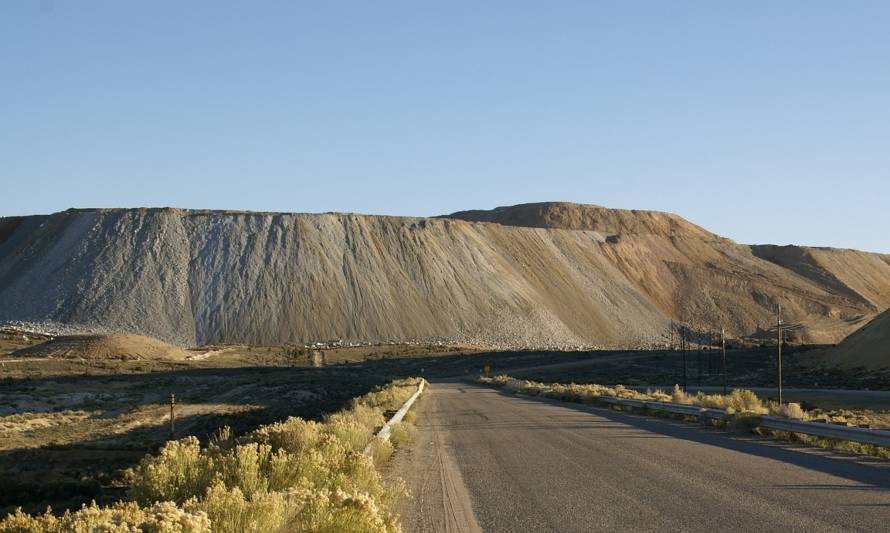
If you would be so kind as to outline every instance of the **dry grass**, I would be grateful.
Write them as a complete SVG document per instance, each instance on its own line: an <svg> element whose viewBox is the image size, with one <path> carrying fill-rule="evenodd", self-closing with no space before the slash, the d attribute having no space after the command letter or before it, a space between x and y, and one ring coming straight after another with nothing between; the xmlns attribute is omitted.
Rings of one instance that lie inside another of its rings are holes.
<svg viewBox="0 0 890 533"><path fill-rule="evenodd" d="M0 522L0 532L61 531L207 531L226 532L291 530L313 532L392 532L401 530L392 506L405 492L404 485L384 486L373 462L384 460L393 449L388 443L378 446L374 459L360 453L375 429L383 424L383 412L397 409L416 389L418 380L401 380L354 400L348 409L330 416L322 423L295 418L262 427L235 440L226 428L218 432L206 448L194 436L168 442L157 455L147 456L132 472L131 502L120 502L108 507L90 506L58 518L49 513L32 517L19 511ZM410 435L409 425L398 430L399 440Z"/></svg>
<svg viewBox="0 0 890 533"><path fill-rule="evenodd" d="M762 428L754 428L755 433L780 440L791 442L797 442L816 447L833 450L854 455L864 455L886 459L890 459L890 448L848 441L842 441L804 434L787 432Z"/></svg>
<svg viewBox="0 0 890 533"><path fill-rule="evenodd" d="M524 394L554 398L565 401L588 402L597 400L601 397L606 396L644 401L650 401L691 405L707 408L725 409L728 414L773 414L784 417L783 413L794 414L803 413L798 404L787 404L781 407L764 404L751 390L737 389L726 395L698 393L694 395L687 394L676 385L670 393L660 390L642 392L626 388L622 385L606 386L595 384L548 384L531 381L516 380L504 375L488 378L484 377L478 378L480 383L507 388Z"/></svg>
<svg viewBox="0 0 890 533"><path fill-rule="evenodd" d="M394 445L398 447L412 440L416 434L416 427L412 424L403 421L392 425L390 439Z"/></svg>
<svg viewBox="0 0 890 533"><path fill-rule="evenodd" d="M523 394L546 397L566 401L588 403L597 401L601 396L608 396L645 401L665 402L725 410L728 416L725 422L727 426L748 430L786 440L790 440L851 453L886 458L890 458L890 449L847 441L840 441L813 436L765 430L752 423L760 415L768 415L796 420L812 420L829 423L878 427L884 427L887 415L864 412L838 411L826 413L821 411L807 412L797 403L764 402L750 390L738 389L726 395L698 393L694 395L687 394L676 385L669 394L661 390L643 392L627 389L620 385L611 387L594 384L547 384L530 381L515 380L505 375L490 377L480 377L477 381L483 384L510 389ZM850 424L856 420L860 424Z"/></svg>

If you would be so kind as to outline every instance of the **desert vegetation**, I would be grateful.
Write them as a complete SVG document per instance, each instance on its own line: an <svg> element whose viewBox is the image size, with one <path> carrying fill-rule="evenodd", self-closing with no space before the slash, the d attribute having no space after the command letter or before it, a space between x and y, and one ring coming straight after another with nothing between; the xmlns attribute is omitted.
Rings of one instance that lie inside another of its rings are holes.
<svg viewBox="0 0 890 533"><path fill-rule="evenodd" d="M761 415L861 427L869 427L883 429L890 428L890 416L884 413L860 412L845 410L826 411L817 409L809 411L803 409L800 404L792 402L779 404L771 401L764 401L750 390L736 389L727 394L686 393L677 385L670 391L657 390L639 391L618 385L542 383L534 381L516 380L507 375L498 375L491 377L481 376L476 380L482 384L497 387L504 387L521 394L582 403L595 403L603 396L644 401L672 403L724 410L728 417L727 424L754 429L756 433L773 437L856 454L890 458L890 449L870 445L765 429L749 423L748 418Z"/></svg>
<svg viewBox="0 0 890 533"><path fill-rule="evenodd" d="M726 395L700 393L692 395L686 393L676 386L669 392L658 390L642 392L619 385L609 386L594 384L562 384L558 383L548 384L532 381L515 380L506 374L492 377L480 377L478 382L499 387L506 387L523 394L546 397L578 402L593 401L606 396L645 401L652 401L673 403L711 408L725 409L728 413L771 414L770 405L763 403L751 390L737 389Z"/></svg>
<svg viewBox="0 0 890 533"><path fill-rule="evenodd" d="M355 399L345 408L317 422L294 417L258 428L236 438L228 428L221 428L205 446L194 436L167 442L156 455L147 455L130 473L131 487L127 499L107 506L90 505L58 515L49 510L42 514L30 515L18 510L0 522L0 532L89 531L240 532L244 531L387 532L399 530L398 518L392 510L395 501L406 493L402 484L385 485L375 467L375 459L362 453L376 429L384 423L384 414L397 409L416 389L419 379L402 379ZM396 444L411 435L410 424L403 423Z"/></svg>

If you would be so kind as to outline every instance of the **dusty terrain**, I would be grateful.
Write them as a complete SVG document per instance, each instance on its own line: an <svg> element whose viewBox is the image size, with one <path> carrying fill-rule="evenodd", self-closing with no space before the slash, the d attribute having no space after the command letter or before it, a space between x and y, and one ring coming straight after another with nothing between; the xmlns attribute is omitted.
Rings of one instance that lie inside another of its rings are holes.
<svg viewBox="0 0 890 533"><path fill-rule="evenodd" d="M778 303L783 306L783 318L793 339L806 342L836 343L876 314L890 306L890 256L851 250L794 246L744 245L716 235L673 214L648 211L609 209L603 207L551 202L499 208L489 211L467 211L448 215L454 218L510 226L596 232L607 237L602 251L623 275L665 315L700 330L714 330L724 326L730 335L757 339L774 334L775 312Z"/></svg>
<svg viewBox="0 0 890 533"><path fill-rule="evenodd" d="M335 340L350 342L438 342L478 344L494 348L638 348L665 344L670 319L700 330L726 328L730 335L755 339L770 332L777 303L781 303L795 341L836 343L890 305L890 257L846 250L755 247L733 243L671 214L553 203L454 214L449 218L418 218L336 214L287 214L144 209L71 210L51 215L3 219L0 230L0 322L19 321L70 327L75 332L122 331L152 336L184 347L215 343L270 345Z"/></svg>
<svg viewBox="0 0 890 533"><path fill-rule="evenodd" d="M375 386L403 376L462 377L477 374L487 367L491 372L571 380L591 380L605 383L660 384L678 379L678 354L667 352L582 351L576 352L530 351L485 352L468 345L392 345L316 348L293 346L211 345L188 351L186 358L125 358L115 354L83 358L66 356L27 357L18 353L39 353L55 343L48 338L23 336L20 331L0 334L0 496L0 514L19 504L34 512L50 504L57 508L74 507L94 499L105 503L121 496L127 485L126 469L170 438L169 395L176 396L176 436L193 434L205 439L220 427L228 425L238 434L264 423L292 416L314 418L341 407L345 401ZM861 386L890 388L890 375L862 374L853 369L824 371L798 362L811 351L793 352L787 354L788 385L812 385L815 378L825 386ZM769 384L773 374L770 349L730 351L730 385ZM703 385L719 381L714 366L703 374ZM689 354L690 385L696 379L694 354Z"/></svg>
<svg viewBox="0 0 890 533"><path fill-rule="evenodd" d="M890 371L890 311L886 311L846 338L835 347L825 351L825 356L822 362L829 366L838 366L844 368L852 368L861 367L871 370L879 370Z"/></svg>
<svg viewBox="0 0 890 533"><path fill-rule="evenodd" d="M40 344L23 348L13 353L14 357L85 359L107 360L112 359L145 359L152 360L159 359L182 360L194 355L186 350L152 338L134 334L116 334L106 335L95 334L91 335L75 335L55 337Z"/></svg>
<svg viewBox="0 0 890 533"><path fill-rule="evenodd" d="M48 338L7 331L0 336L0 516L18 506L37 512L50 505L58 509L75 508L94 499L105 503L120 497L128 484L126 469L170 438L170 395L175 395L175 437L194 435L205 440L222 426L230 426L237 435L263 424L294 416L316 418L342 407L344 402L409 371L422 371L424 363L412 364L411 360L437 356L469 366L473 351L457 346L366 346L309 350L292 346L208 346L188 351L170 346L148 358L146 348L165 348L164 343L151 339L115 336L107 337ZM320 352L320 369L311 354ZM88 357L71 357L71 350ZM170 350L185 357L169 357Z"/></svg>

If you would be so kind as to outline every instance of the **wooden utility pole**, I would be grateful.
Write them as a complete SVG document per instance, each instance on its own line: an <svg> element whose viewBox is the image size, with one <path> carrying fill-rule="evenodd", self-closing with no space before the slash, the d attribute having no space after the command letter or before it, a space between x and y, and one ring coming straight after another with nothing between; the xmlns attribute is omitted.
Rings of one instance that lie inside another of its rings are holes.
<svg viewBox="0 0 890 533"><path fill-rule="evenodd" d="M674 350L674 324L673 320L670 321L669 332L669 339L670 337L669 346L669 350L672 351Z"/></svg>
<svg viewBox="0 0 890 533"><path fill-rule="evenodd" d="M721 340L722 362L722 379L723 391L724 397L727 393L726 376L726 359L725 336L725 332L724 328L721 328Z"/></svg>
<svg viewBox="0 0 890 533"><path fill-rule="evenodd" d="M778 401L780 405L783 403L782 382L782 335L781 312L781 307L779 304L777 307L777 363L778 385Z"/></svg>
<svg viewBox="0 0 890 533"><path fill-rule="evenodd" d="M712 376L713 372L713 359L712 355L713 343L713 332L709 329L707 333L707 341L706 352L707 362L707 373L708 377Z"/></svg>
<svg viewBox="0 0 890 533"><path fill-rule="evenodd" d="M171 440L175 438L175 415L174 411L175 403L175 395L171 392L170 399L170 434Z"/></svg>
<svg viewBox="0 0 890 533"><path fill-rule="evenodd" d="M703 337L701 333L697 333L697 344L698 342L697 351L697 386L701 389L702 381L702 347Z"/></svg>
<svg viewBox="0 0 890 533"><path fill-rule="evenodd" d="M686 329L684 325L680 331L680 341L682 353L683 373L683 391L686 392L687 390L687 370L686 347Z"/></svg>

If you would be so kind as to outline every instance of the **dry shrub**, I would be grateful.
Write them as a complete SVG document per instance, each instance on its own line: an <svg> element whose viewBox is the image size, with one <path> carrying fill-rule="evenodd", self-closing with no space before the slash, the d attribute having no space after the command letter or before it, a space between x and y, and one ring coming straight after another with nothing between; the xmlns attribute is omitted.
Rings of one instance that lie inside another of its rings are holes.
<svg viewBox="0 0 890 533"><path fill-rule="evenodd" d="M397 410L416 392L417 388L422 380L421 378L405 378L407 379L396 380L385 387L376 390L353 400L353 408L357 405L361 405L369 407L377 407L384 411L389 410Z"/></svg>
<svg viewBox="0 0 890 533"><path fill-rule="evenodd" d="M687 405L692 405L692 400L688 394L684 391L676 384L672 390L670 402L673 403Z"/></svg>
<svg viewBox="0 0 890 533"><path fill-rule="evenodd" d="M394 450L393 444L388 440L377 438L375 438L371 446L372 458L375 465L380 465L386 462L391 456Z"/></svg>
<svg viewBox="0 0 890 533"><path fill-rule="evenodd" d="M390 438L395 446L400 446L403 444L408 442L413 439L416 433L416 427L412 424L403 421L392 425L391 430Z"/></svg>
<svg viewBox="0 0 890 533"><path fill-rule="evenodd" d="M347 532L395 532L400 530L396 516L392 511L396 501L406 494L404 484L384 485L372 459L360 453L371 438L372 432L384 423L383 411L400 407L416 390L419 380L401 380L354 400L349 408L331 416L321 423L292 418L262 427L235 440L226 427L212 437L209 445L202 449L197 438L191 437L169 442L154 456L146 456L133 471L132 502L120 502L108 507L91 506L56 518L50 512L33 517L18 511L0 521L0 533L43 531L54 532L82 531L201 532L217 532L266 531ZM392 453L392 444L380 441L375 448L375 460L382 462ZM398 428L396 441L410 436L412 426L405 424Z"/></svg>
<svg viewBox="0 0 890 533"><path fill-rule="evenodd" d="M204 494L212 481L215 474L213 459L210 455L201 450L197 437L191 436L180 440L167 442L157 456L146 456L136 468L131 494L135 500L147 503L162 501L173 501L179 503L189 498Z"/></svg>
<svg viewBox="0 0 890 533"><path fill-rule="evenodd" d="M300 521L303 527L302 531L309 531L317 533L386 533L402 531L396 517L382 509L374 499L366 495L350 493L340 490L333 491L322 491L314 495L300 514Z"/></svg>
<svg viewBox="0 0 890 533"><path fill-rule="evenodd" d="M497 376L493 378L479 378L478 383L495 385L496 381L502 382L510 389L523 394L546 397L575 402L592 401L604 396L645 401L666 402L687 405L724 409L729 413L764 414L769 410L751 390L735 390L727 395L709 395L701 393L690 395L675 385L670 394L660 390L641 392L632 389L628 389L621 385L607 386L596 384L547 384L530 381L513 380L507 376Z"/></svg>
<svg viewBox="0 0 890 533"><path fill-rule="evenodd" d="M514 379L506 374L502 374L491 377L483 376L478 376L476 379L477 382L483 384L499 388L509 385L507 383Z"/></svg>
<svg viewBox="0 0 890 533"><path fill-rule="evenodd" d="M298 497L295 492L257 492L248 498L237 488L227 489L223 483L217 482L211 487L200 501L194 498L186 502L183 507L186 511L206 513L212 523L214 533L269 532L278 531L294 521L298 513L303 507L302 498Z"/></svg>
<svg viewBox="0 0 890 533"><path fill-rule="evenodd" d="M769 414L776 416L798 420L805 420L810 419L808 415L801 407L799 403L793 403L779 404L775 402L770 402L769 407L768 405Z"/></svg>
<svg viewBox="0 0 890 533"><path fill-rule="evenodd" d="M260 427L241 439L242 441L268 444L274 449L282 449L290 453L297 453L315 447L318 443L322 435L323 425L314 421L307 421L301 418L290 417L284 421Z"/></svg>
<svg viewBox="0 0 890 533"><path fill-rule="evenodd" d="M19 509L7 516L0 524L0 533L33 533L106 532L184 533L211 533L211 522L206 513L199 510L187 510L181 509L171 502L157 503L142 509L136 502L119 502L107 507L98 507L95 502L74 512L67 511L60 517L55 516L48 510L43 515L30 516Z"/></svg>

